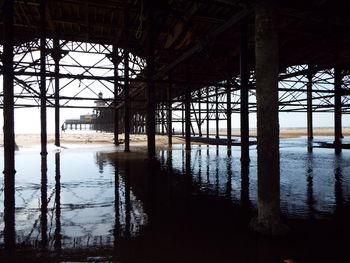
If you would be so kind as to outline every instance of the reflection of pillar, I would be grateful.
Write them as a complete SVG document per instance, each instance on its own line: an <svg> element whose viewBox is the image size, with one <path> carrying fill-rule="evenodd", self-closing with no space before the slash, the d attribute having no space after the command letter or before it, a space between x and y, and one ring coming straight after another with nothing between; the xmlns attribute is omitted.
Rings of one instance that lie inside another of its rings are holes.
<svg viewBox="0 0 350 263"><path fill-rule="evenodd" d="M54 247L56 250L60 250L61 248L61 205L60 201L61 189L61 184L60 179L61 181L60 168L60 152L56 152L55 155L55 200L56 220L56 226L54 236Z"/></svg>
<svg viewBox="0 0 350 263"><path fill-rule="evenodd" d="M241 161L244 162L249 161L249 119L248 102L249 98L248 93L248 81L249 77L248 64L248 31L247 22L244 20L241 24L240 51L240 66L241 88L241 110L240 114L241 120Z"/></svg>
<svg viewBox="0 0 350 263"><path fill-rule="evenodd" d="M249 189L249 162L241 162L241 206L245 208L249 208L250 204Z"/></svg>
<svg viewBox="0 0 350 263"><path fill-rule="evenodd" d="M219 154L219 147L217 144L216 149L216 158L215 162L216 168L215 172L216 184L216 194L218 197L219 193L219 159L220 161Z"/></svg>
<svg viewBox="0 0 350 263"><path fill-rule="evenodd" d="M335 184L334 188L335 196L335 206L336 213L342 212L341 211L341 209L343 205L344 201L342 185L343 179L342 169L339 162L340 161L338 157L336 160L335 175Z"/></svg>
<svg viewBox="0 0 350 263"><path fill-rule="evenodd" d="M114 177L115 183L115 203L114 207L115 211L115 219L114 238L114 248L117 248L118 244L118 243L120 240L120 212L119 208L120 204L119 191L119 173L118 164L116 161L114 166L115 168L115 179Z"/></svg>
<svg viewBox="0 0 350 263"><path fill-rule="evenodd" d="M309 209L310 217L313 217L314 207L315 199L314 201L313 190L313 164L312 160L313 156L312 153L309 153L308 159L307 172L307 202Z"/></svg>
<svg viewBox="0 0 350 263"><path fill-rule="evenodd" d="M202 180L202 158L201 149L201 145L197 146L199 147L198 152L199 155L198 160L198 182L199 186L201 186Z"/></svg>
<svg viewBox="0 0 350 263"><path fill-rule="evenodd" d="M41 155L47 154L47 122L46 101L46 60L45 62L46 56L46 32L45 28L46 22L46 1L44 0L40 2L40 107L41 129Z"/></svg>
<svg viewBox="0 0 350 263"><path fill-rule="evenodd" d="M48 241L47 232L47 204L48 206L47 197L47 156L48 155L45 154L41 155L41 215L40 219L41 225L41 247L45 249L47 246Z"/></svg>
<svg viewBox="0 0 350 263"><path fill-rule="evenodd" d="M125 167L125 236L127 239L130 238L131 216L131 209L130 190L130 164L129 160L126 160Z"/></svg>
<svg viewBox="0 0 350 263"><path fill-rule="evenodd" d="M342 108L341 101L341 93L342 77L341 68L337 65L334 69L334 97L334 136L335 136L334 140L334 144L336 153L340 153L341 151L342 126L342 117L341 106Z"/></svg>
<svg viewBox="0 0 350 263"><path fill-rule="evenodd" d="M227 175L226 192L226 197L229 199L231 199L232 183L232 162L231 153L232 152L228 151L227 161Z"/></svg>
<svg viewBox="0 0 350 263"><path fill-rule="evenodd" d="M4 220L5 225L4 232L5 249L14 249L15 245L15 165L15 146L14 123L14 108L13 63L13 0L6 0L3 6L4 36L3 53L2 57L3 67L3 78L4 108L3 110L4 124L3 130L4 142Z"/></svg>
<svg viewBox="0 0 350 263"><path fill-rule="evenodd" d="M274 8L265 3L256 4L255 13L255 43L256 65L256 85L257 107L257 124L258 180L258 216L254 226L259 231L269 234L278 234L284 230L280 221L280 173L279 150L279 131L278 108L278 72L279 68L278 63L278 34L275 27L274 18Z"/></svg>
<svg viewBox="0 0 350 263"><path fill-rule="evenodd" d="M207 152L206 150L207 160L206 162L207 166L207 171L206 169L207 175L207 182L209 185L210 181L210 162L209 149L209 145L207 145Z"/></svg>

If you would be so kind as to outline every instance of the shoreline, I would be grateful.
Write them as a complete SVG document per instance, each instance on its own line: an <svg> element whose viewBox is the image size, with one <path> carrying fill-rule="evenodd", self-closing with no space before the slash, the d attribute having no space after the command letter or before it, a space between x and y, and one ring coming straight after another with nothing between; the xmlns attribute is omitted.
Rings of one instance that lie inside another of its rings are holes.
<svg viewBox="0 0 350 263"><path fill-rule="evenodd" d="M87 133L76 131L71 133L69 132L61 133L60 138L63 147L71 146L68 148L76 148L76 146L84 147L97 147L101 146L114 145L114 134L105 132L92 132ZM40 146L40 134L16 134L15 137L16 143L19 148L36 148L36 146ZM307 136L307 132L306 128L300 128L296 129L280 129L280 138L296 138L304 136ZM145 147L147 144L147 136L144 134L130 134L130 146L137 147ZM314 128L314 136L334 136L334 129L330 128ZM167 135L156 135L156 142L157 146L164 146L168 144L168 140ZM55 136L54 134L48 134L47 139L48 145L58 148L59 147L54 146ZM184 138L173 136L173 144L184 144L185 142ZM343 136L350 136L350 128L343 128ZM232 136L240 136L240 132L237 130L232 130ZM0 134L0 147L3 147L3 134ZM250 136L256 136L256 130L250 130ZM119 134L119 139L122 143L124 139L124 134ZM218 133L221 135L226 135L226 131L222 130ZM210 135L215 135L215 132L210 132ZM207 133L203 132L203 136L205 137ZM203 144L201 143L191 142L194 144Z"/></svg>

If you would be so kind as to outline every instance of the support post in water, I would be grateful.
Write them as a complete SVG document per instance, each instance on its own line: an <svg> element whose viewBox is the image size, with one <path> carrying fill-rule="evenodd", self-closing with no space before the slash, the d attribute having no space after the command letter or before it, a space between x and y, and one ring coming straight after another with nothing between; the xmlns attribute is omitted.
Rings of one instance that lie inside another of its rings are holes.
<svg viewBox="0 0 350 263"><path fill-rule="evenodd" d="M111 58L112 62L114 66L114 121L114 143L115 145L119 145L119 110L117 107L119 91L118 74L118 67L120 60L119 61L118 51L118 47L115 45L113 45L112 57Z"/></svg>
<svg viewBox="0 0 350 263"><path fill-rule="evenodd" d="M228 78L227 83L226 89L227 103L227 147L230 149L232 145L232 117L231 98L231 82Z"/></svg>
<svg viewBox="0 0 350 263"><path fill-rule="evenodd" d="M308 147L308 151L311 152L312 152L313 130L313 119L312 106L313 108L312 101L312 97L313 75L310 71L307 75L307 119L307 127Z"/></svg>
<svg viewBox="0 0 350 263"><path fill-rule="evenodd" d="M342 107L341 103L342 75L341 68L337 65L334 69L334 137L335 135L334 140L335 151L337 154L341 152L342 136Z"/></svg>
<svg viewBox="0 0 350 263"><path fill-rule="evenodd" d="M61 58L61 53L59 43L59 39L54 37L53 42L53 51L52 55L55 65L54 72L55 70L55 145L59 147L60 145L60 94L60 89L59 68L59 62Z"/></svg>
<svg viewBox="0 0 350 263"><path fill-rule="evenodd" d="M149 23L149 27L151 30L147 45L147 84L146 89L147 105L147 118L146 122L147 136L148 158L151 160L155 158L155 127L156 123L155 116L155 84L153 79L155 63L154 58L155 54L154 53L154 46L155 36L154 27L153 6L150 7L149 20L148 18Z"/></svg>
<svg viewBox="0 0 350 263"><path fill-rule="evenodd" d="M171 145L172 145L172 126L172 98L171 89L171 85L170 83L167 89L167 113L168 131L168 144Z"/></svg>
<svg viewBox="0 0 350 263"><path fill-rule="evenodd" d="M241 91L241 105L240 109L241 109L240 115L241 127L241 162L250 162L249 151L249 113L248 104L249 100L248 91L249 88L248 83L249 78L248 61L248 30L247 21L243 20L240 25L240 68L241 88L240 93Z"/></svg>
<svg viewBox="0 0 350 263"><path fill-rule="evenodd" d="M124 152L130 152L130 105L129 84L129 51L127 45L124 48L124 76L125 80L124 85L124 115L125 137L125 145ZM128 16L128 9L126 9L124 13L125 35L125 42L128 38L128 25L129 21Z"/></svg>
<svg viewBox="0 0 350 263"><path fill-rule="evenodd" d="M189 83L190 83L190 73L191 67L190 69L189 63L186 70L186 79L187 81L185 93L185 136L186 146L186 150L191 150L191 111L190 107L191 103L191 87Z"/></svg>
<svg viewBox="0 0 350 263"><path fill-rule="evenodd" d="M46 88L46 0L42 0L40 3L40 108L41 130L41 155L47 155L47 120L46 93L47 95Z"/></svg>
<svg viewBox="0 0 350 263"><path fill-rule="evenodd" d="M13 8L14 0L5 0L3 7L4 39L2 60L3 64L3 77L4 107L3 111L4 123L3 131L4 135L4 195L4 238L5 248L12 251L15 247L15 172L15 145L14 122L14 83L13 85L14 77L13 59L14 57L13 52L14 48L13 33Z"/></svg>
<svg viewBox="0 0 350 263"><path fill-rule="evenodd" d="M258 231L266 234L273 235L281 234L287 231L287 227L281 222L280 211L280 166L279 143L278 95L279 52L278 45L278 34L276 28L276 23L275 8L266 2L255 5L255 44L256 66L256 85L257 107L257 149L258 155L257 159L258 171L258 215L256 219L252 221L252 226Z"/></svg>

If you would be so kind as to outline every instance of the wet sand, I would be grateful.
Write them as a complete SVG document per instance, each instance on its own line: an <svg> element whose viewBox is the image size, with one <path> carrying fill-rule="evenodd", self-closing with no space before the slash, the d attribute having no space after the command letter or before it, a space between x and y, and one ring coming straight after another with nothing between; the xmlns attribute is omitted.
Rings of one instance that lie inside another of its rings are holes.
<svg viewBox="0 0 350 263"><path fill-rule="evenodd" d="M113 133L96 132L86 133L62 133L60 138L62 146L76 147L78 143L82 147L97 147L105 145L109 145L114 143L114 137ZM31 148L40 145L40 134L16 134L16 143L21 148ZM294 138L306 136L307 132L306 128L286 129L282 128L280 131L280 138ZM140 135L130 134L130 140L131 147L139 147L144 148L147 144L147 135ZM331 128L314 128L314 136L334 136L334 130ZM168 139L166 135L165 136L157 135L156 138L156 142L157 146L163 146L168 144ZM173 144L181 144L185 143L184 138L173 137ZM48 144L54 144L54 134L48 134ZM350 136L350 128L343 128L342 132L344 136ZM233 136L240 136L239 130L233 130ZM0 147L3 147L3 134L0 134ZM122 144L124 141L124 134L120 134L119 139ZM256 136L256 130L250 130L250 136ZM222 130L220 132L221 135L226 135L226 131ZM196 145L201 143L192 143ZM212 131L210 134L215 135Z"/></svg>

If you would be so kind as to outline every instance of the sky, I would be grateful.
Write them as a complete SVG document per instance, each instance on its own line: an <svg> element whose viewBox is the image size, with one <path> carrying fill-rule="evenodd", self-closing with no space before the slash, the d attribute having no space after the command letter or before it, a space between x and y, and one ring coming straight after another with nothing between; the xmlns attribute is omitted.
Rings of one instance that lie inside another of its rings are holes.
<svg viewBox="0 0 350 263"><path fill-rule="evenodd" d="M97 65L101 69L90 70L91 75L109 75L113 74L111 61L104 55L86 54L71 52L61 60L61 73L69 73L82 74L84 69L76 67L78 62L87 68L93 65ZM76 80L60 91L62 96L74 96L77 94L82 97L97 98L97 93L101 91L104 93L104 98L110 98L114 95L110 92L113 86L111 83L102 83L97 81L87 80L82 81ZM28 133L40 133L40 107L34 107L32 108L21 108L15 109L15 132L19 134ZM279 113L280 128L291 128L306 127L306 113ZM60 127L66 119L77 119L82 115L92 113L92 109L74 109L62 108L60 112ZM314 113L313 118L313 123L314 127L333 127L334 118L332 113ZM47 129L48 133L54 133L54 109L47 107ZM16 59L29 63L39 57L39 52L33 52L33 56L17 57ZM232 123L233 129L240 127L240 119L239 114L232 114ZM343 122L343 127L350 127L350 114L344 114L342 118ZM256 129L256 113L251 113L249 119L251 128ZM73 105L94 105L94 101L84 102L77 101ZM70 80L61 78L60 84L63 88ZM0 125L3 125L3 111L0 109ZM226 121L220 121L220 128L226 128ZM2 77L0 77L0 90L2 90ZM53 94L53 87L49 87L49 93ZM175 129L179 128L181 124L174 124ZM22 92L17 87L17 93ZM215 122L212 122L213 128L215 128ZM53 71L52 66L49 70ZM63 104L65 101L61 101Z"/></svg>

